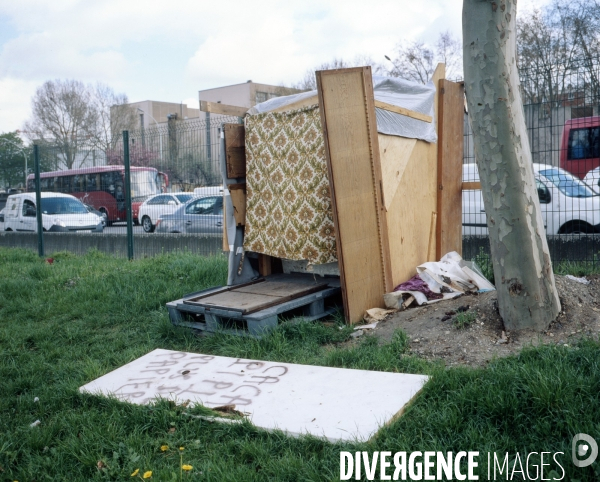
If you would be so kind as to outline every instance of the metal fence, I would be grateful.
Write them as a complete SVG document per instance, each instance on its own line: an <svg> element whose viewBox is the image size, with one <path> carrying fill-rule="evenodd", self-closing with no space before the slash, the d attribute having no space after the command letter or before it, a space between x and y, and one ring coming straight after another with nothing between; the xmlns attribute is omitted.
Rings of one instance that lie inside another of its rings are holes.
<svg viewBox="0 0 600 482"><path fill-rule="evenodd" d="M35 165L39 170L39 187L36 193L36 174L29 174L25 193L10 197L4 211L4 245L31 246L37 244L41 254L64 250L85 253L92 247L118 256L138 257L176 250L184 250L203 255L222 253L223 212L220 165L219 161L222 123L240 121L237 117L208 114L204 119L182 119L172 116L162 125L114 134L110 142L103 146L85 139L66 145L35 145Z"/></svg>
<svg viewBox="0 0 600 482"><path fill-rule="evenodd" d="M40 202L36 201L33 174L29 175L27 191L18 201L5 208L4 230L10 229L12 236L3 231L2 245L37 246L35 207L41 211L43 245L48 253L59 250L86 252L90 247L123 256L148 256L172 250L187 250L204 255L222 253L222 209L220 161L221 129L224 122L240 123L240 118L203 113L201 118L182 119L172 114L166 123L127 132L128 143L118 131L104 144L78 138L67 144L39 144L37 159L40 171ZM600 199L594 190L600 190L600 60L571 61L568 66L551 66L521 71L521 80L525 117L542 211L552 257L555 264L566 260L596 263L600 248ZM463 255L467 260L489 253L485 213L480 191L463 191ZM475 181L473 141L468 118L465 114L464 164L464 181ZM51 197L47 192L72 195L85 203L92 214L86 212L68 213L73 207L56 194ZM131 203L130 228L128 224L128 199ZM126 168L127 150L130 168L128 177ZM24 156L24 161L33 164L33 159Z"/></svg>
<svg viewBox="0 0 600 482"><path fill-rule="evenodd" d="M566 65L541 66L520 72L525 119L532 156L541 209L552 259L555 264L567 261L596 263L600 249L600 198L597 194L600 190L600 59L577 59ZM463 191L463 256L470 259L482 253L489 253L485 213L480 190ZM472 134L467 115L465 118L463 181L477 181Z"/></svg>

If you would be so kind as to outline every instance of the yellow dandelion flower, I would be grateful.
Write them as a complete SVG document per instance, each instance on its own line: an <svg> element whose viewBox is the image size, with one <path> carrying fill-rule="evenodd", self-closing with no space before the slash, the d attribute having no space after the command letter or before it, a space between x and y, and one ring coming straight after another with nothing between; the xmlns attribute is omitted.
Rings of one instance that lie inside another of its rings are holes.
<svg viewBox="0 0 600 482"><path fill-rule="evenodd" d="M160 448L160 450L164 452L168 450L169 449L168 445L162 445Z"/></svg>
<svg viewBox="0 0 600 482"><path fill-rule="evenodd" d="M139 468L135 470L131 475L131 477L133 477L137 476L139 472Z"/></svg>
<svg viewBox="0 0 600 482"><path fill-rule="evenodd" d="M191 471L193 468L193 466L185 464L183 466L182 464L182 469L186 471Z"/></svg>
<svg viewBox="0 0 600 482"><path fill-rule="evenodd" d="M182 451L184 450L184 447L179 447L179 450Z"/></svg>
<svg viewBox="0 0 600 482"><path fill-rule="evenodd" d="M143 474L143 478L146 479L151 478L152 476L152 471L147 471Z"/></svg>

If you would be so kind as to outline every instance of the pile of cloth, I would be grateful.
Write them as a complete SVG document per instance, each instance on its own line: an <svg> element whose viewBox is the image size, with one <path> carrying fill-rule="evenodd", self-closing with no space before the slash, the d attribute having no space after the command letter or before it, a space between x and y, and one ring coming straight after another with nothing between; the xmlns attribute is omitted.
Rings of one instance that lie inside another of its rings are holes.
<svg viewBox="0 0 600 482"><path fill-rule="evenodd" d="M454 251L443 256L439 262L427 262L417 267L417 274L409 280L397 286L393 292L384 295L384 301L387 307L393 309L404 309L414 302L419 306L457 297L468 292L482 292L495 290L495 286L487 280L474 263L464 261L458 253Z"/></svg>

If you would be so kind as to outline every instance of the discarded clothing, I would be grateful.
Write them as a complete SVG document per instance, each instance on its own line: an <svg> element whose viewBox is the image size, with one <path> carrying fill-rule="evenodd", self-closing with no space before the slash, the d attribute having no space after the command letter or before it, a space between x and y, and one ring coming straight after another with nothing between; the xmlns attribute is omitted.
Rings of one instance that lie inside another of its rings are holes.
<svg viewBox="0 0 600 482"><path fill-rule="evenodd" d="M400 309L405 309L404 300L413 295L418 305L428 304L457 297L466 292L495 290L495 288L491 283L477 272L478 268L472 263L466 262L457 252L450 252L443 256L439 262L427 262L417 267L417 275L410 280L398 286L393 292L384 295L384 301L387 308ZM430 298L422 291L420 283L414 281L417 277L436 297Z"/></svg>
<svg viewBox="0 0 600 482"><path fill-rule="evenodd" d="M423 293L427 298L427 300L435 300L444 298L442 293L435 293L429 289L428 285L422 280L418 274L407 281L397 286L394 290L394 292L401 291L417 291Z"/></svg>

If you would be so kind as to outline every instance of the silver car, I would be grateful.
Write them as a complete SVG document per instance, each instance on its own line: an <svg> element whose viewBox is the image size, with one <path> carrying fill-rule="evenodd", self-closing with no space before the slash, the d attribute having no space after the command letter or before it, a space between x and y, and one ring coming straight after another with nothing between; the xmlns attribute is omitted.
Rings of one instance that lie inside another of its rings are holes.
<svg viewBox="0 0 600 482"><path fill-rule="evenodd" d="M223 227L223 196L204 196L206 197L194 198L178 208L174 213L160 216L156 224L156 233L179 233L209 235L217 235L222 233Z"/></svg>

